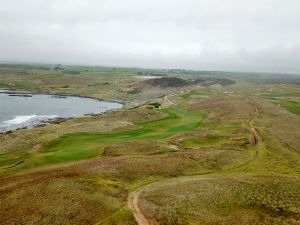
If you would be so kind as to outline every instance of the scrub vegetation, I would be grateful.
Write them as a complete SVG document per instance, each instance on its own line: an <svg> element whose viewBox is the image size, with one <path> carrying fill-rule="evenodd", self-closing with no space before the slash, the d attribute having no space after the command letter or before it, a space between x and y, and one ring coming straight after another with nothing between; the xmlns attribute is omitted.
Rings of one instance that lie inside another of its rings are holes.
<svg viewBox="0 0 300 225"><path fill-rule="evenodd" d="M256 74L252 76L245 74L175 70L155 70L54 66L18 66L2 65L0 69L0 84L2 88L14 88L19 90L52 92L73 94L124 101L124 108L114 112L69 120L58 124L54 124L27 130L21 130L0 134L0 224L96 224L100 225L121 224L300 224L300 178L300 119L298 110L300 93L299 86L292 84L289 79L295 80L295 77L275 78L271 81L269 75ZM188 86L186 81L182 87L178 84L166 87L168 79L164 79L163 88L155 82L147 82L135 76L158 74L162 77L176 77L182 79L202 79L206 81Z"/></svg>

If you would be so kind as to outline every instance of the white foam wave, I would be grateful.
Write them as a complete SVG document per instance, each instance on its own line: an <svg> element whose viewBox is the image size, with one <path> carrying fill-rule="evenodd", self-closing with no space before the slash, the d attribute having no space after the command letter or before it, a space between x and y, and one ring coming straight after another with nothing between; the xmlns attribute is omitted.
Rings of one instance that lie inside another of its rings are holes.
<svg viewBox="0 0 300 225"><path fill-rule="evenodd" d="M23 115L21 116L16 116L15 118L11 120L3 121L5 124L10 125L16 125L31 121L38 120L49 119L53 119L59 116L55 115Z"/></svg>
<svg viewBox="0 0 300 225"><path fill-rule="evenodd" d="M5 121L3 122L10 125L15 125L23 123L28 121L36 117L36 115L28 115L24 116L16 116L14 119Z"/></svg>

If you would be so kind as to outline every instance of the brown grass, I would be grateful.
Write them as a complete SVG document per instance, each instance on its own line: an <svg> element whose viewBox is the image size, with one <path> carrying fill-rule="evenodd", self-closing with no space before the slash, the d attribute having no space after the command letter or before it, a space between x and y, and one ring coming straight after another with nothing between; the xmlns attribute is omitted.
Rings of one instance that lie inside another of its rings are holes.
<svg viewBox="0 0 300 225"><path fill-rule="evenodd" d="M200 127L190 132L177 135L165 140L155 141L130 142L107 146L103 150L103 154L94 159L66 164L61 164L28 170L13 176L1 177L0 182L0 223L7 224L91 224L135 224L132 213L125 207L129 190L163 178L165 181L144 190L140 204L147 217L155 219L161 224L299 224L300 183L298 179L272 175L272 173L295 175L299 174L299 119L279 107L258 98L251 98L261 113L255 123L263 142L261 147L255 147L251 141L249 123L255 111L249 100L242 95L226 96L193 100L191 104L177 98L178 102L187 110L208 111L208 117ZM93 130L100 132L133 128L132 122L152 120L163 116L159 111L141 108L111 113L104 116L80 119L30 131L22 131L1 137L2 148L13 150L14 142L19 144L15 149L30 153L40 149L36 146L63 134L59 132L79 132ZM212 178L182 177L209 173L224 174ZM254 173L265 174L265 176L249 175ZM11 147L2 147L9 143Z"/></svg>
<svg viewBox="0 0 300 225"><path fill-rule="evenodd" d="M223 178L192 178L180 179L166 182L153 186L150 185L141 195L140 205L146 217L151 218L155 218L158 224L238 224L300 224L300 206L299 202L300 198L300 181L297 179L282 177L272 177L239 176L241 177Z"/></svg>

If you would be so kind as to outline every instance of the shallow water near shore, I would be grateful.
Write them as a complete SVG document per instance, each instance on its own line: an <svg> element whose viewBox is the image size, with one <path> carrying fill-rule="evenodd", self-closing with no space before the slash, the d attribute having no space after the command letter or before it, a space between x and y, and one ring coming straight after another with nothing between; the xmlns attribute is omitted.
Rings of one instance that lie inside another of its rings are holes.
<svg viewBox="0 0 300 225"><path fill-rule="evenodd" d="M100 101L95 99L70 96L60 96L44 94L18 94L0 89L0 132L12 130L25 127L31 128L37 125L47 123L51 120L59 118L63 118L80 117L89 114L99 114L111 110L117 109L123 106L119 103L104 101Z"/></svg>

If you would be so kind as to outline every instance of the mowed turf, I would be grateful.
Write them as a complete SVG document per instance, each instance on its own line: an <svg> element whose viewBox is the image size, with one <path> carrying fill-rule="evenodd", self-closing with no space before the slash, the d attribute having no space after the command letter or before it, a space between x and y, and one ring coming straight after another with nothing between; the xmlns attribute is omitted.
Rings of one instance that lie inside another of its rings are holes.
<svg viewBox="0 0 300 225"><path fill-rule="evenodd" d="M262 96L275 102L279 104L284 108L289 111L297 115L300 115L300 103L299 101L300 93L290 92L292 93L287 92L289 93L273 93L263 94Z"/></svg>
<svg viewBox="0 0 300 225"><path fill-rule="evenodd" d="M95 224L99 221L99 225L114 224L136 224L131 211L126 205L128 194L133 191L139 193L138 204L145 217L160 224L295 224L299 224L299 190L300 185L299 178L287 177L288 174L298 176L298 137L299 117L266 100L251 96L247 99L243 96L233 95L189 102L189 98L175 108L162 111L167 114L164 118L136 124L138 128L134 130L111 133L80 133L63 136L47 145L40 151L25 159L27 165L42 165L81 159L88 157L101 156L95 159L80 162L47 166L13 176L4 177L0 182L0 195L2 200L0 206L0 221L10 221L6 224L20 223L29 224ZM261 138L260 146L254 146L250 139L249 122L252 118ZM285 151L284 146L294 146L295 150ZM206 112L210 117L200 126L206 114L200 112ZM255 107L260 111L256 118Z"/></svg>
<svg viewBox="0 0 300 225"><path fill-rule="evenodd" d="M90 134L92 133L79 133L66 135L46 145L43 152L36 156L47 163L55 163L76 160L85 159L95 157L100 154L103 146L125 142L152 140L160 140L168 138L175 134L192 130L200 125L205 117L205 113L194 111L193 112L175 108L170 108L172 109L161 110L167 114L167 116L161 119L150 122L141 123L135 124L140 127L138 129L124 132L100 134L98 133Z"/></svg>
<svg viewBox="0 0 300 225"><path fill-rule="evenodd" d="M295 114L300 116L300 103L295 101L291 101L281 100L279 101L281 106L285 108L289 111Z"/></svg>

